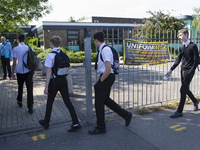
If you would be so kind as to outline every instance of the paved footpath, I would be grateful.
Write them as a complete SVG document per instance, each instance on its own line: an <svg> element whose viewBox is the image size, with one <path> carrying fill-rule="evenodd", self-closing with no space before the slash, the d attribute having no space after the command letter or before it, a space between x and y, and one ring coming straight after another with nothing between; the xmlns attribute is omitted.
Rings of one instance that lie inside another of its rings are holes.
<svg viewBox="0 0 200 150"><path fill-rule="evenodd" d="M38 120L44 118L47 97L43 93L45 81L41 76L41 72L39 70L34 76L34 97L35 101L34 106L34 113L30 115L26 106L26 92L24 87L23 107L19 108L16 101L17 91L17 84L16 80L0 80L0 87L0 149L7 149L11 150L16 148L21 149L69 149L77 150L81 149L86 150L91 150L95 149L100 150L111 150L109 149L118 150L168 150L200 150L200 143L198 140L200 133L200 111L194 112L192 104L185 105L182 118L172 119L169 116L175 112L175 109L168 109L161 111L153 112L146 115L139 115L133 114L133 118L131 123L128 128L124 126L124 119L120 118L114 113L106 114L107 126L107 133L102 135L96 135L94 136L88 135L87 131L95 125L91 125L86 122L85 95L85 84L82 79L85 79L84 72L84 67L71 69L74 87L74 95L70 97L74 105L83 128L77 133L71 134L66 131L71 124L71 120L69 113L62 100L57 95L54 103L51 121L49 130L45 130L39 125ZM36 131L38 135L44 135L47 137L42 140L34 141L33 136ZM91 76L95 77L95 73Z"/></svg>
<svg viewBox="0 0 200 150"><path fill-rule="evenodd" d="M45 85L45 81L41 76L41 71L39 71L35 73L34 78L34 91L33 89L34 97L34 112L32 115L28 113L27 102L27 97L26 86L24 83L23 102L23 107L19 108L16 101L18 88L17 85L17 80L1 80L0 83L0 93L1 97L0 104L0 135L22 131L34 130L35 129L40 128L38 121L39 120L44 118L45 113L47 96L43 93ZM58 96L56 96L53 106L53 109L51 119L51 123L52 125L56 124L60 124L64 122L71 122L70 118L69 113L61 98Z"/></svg>

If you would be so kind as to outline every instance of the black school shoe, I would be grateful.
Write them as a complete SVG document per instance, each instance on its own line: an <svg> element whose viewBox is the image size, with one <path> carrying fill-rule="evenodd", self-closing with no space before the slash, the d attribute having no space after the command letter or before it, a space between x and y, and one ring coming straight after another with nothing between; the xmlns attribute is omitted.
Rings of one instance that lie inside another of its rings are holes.
<svg viewBox="0 0 200 150"><path fill-rule="evenodd" d="M130 111L125 119L125 125L127 128L130 123L132 118L132 113Z"/></svg>
<svg viewBox="0 0 200 150"><path fill-rule="evenodd" d="M68 129L68 132L74 132L78 131L81 127L81 125L79 123L77 126L71 125L71 127L72 128Z"/></svg>
<svg viewBox="0 0 200 150"><path fill-rule="evenodd" d="M194 111L198 111L199 110L198 107L199 101L198 99L196 103L194 103Z"/></svg>
<svg viewBox="0 0 200 150"><path fill-rule="evenodd" d="M45 120L41 119L43 120L39 120L39 123L46 129L50 128L49 127L49 124L46 123Z"/></svg>
<svg viewBox="0 0 200 150"><path fill-rule="evenodd" d="M106 129L101 129L97 127L96 127L93 129L88 131L89 134L92 135L101 134L105 134L106 133Z"/></svg>
<svg viewBox="0 0 200 150"><path fill-rule="evenodd" d="M22 102L18 101L17 102L18 105L21 109L22 105Z"/></svg>
<svg viewBox="0 0 200 150"><path fill-rule="evenodd" d="M184 116L183 115L183 114L177 111L172 115L171 114L170 118L176 118Z"/></svg>
<svg viewBox="0 0 200 150"><path fill-rule="evenodd" d="M28 112L30 113L28 114L33 114L33 108L31 108L33 107L29 108Z"/></svg>

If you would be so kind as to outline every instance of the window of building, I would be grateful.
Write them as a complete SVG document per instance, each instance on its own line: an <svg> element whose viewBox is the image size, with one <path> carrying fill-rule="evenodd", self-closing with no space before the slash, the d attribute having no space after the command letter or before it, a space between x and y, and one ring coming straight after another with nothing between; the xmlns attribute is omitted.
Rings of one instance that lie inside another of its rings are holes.
<svg viewBox="0 0 200 150"><path fill-rule="evenodd" d="M103 29L105 42L111 44L113 39L114 41L113 40L114 43L112 44L119 44L117 43L122 44L123 42L123 30L121 29L113 29L115 30L109 29Z"/></svg>
<svg viewBox="0 0 200 150"><path fill-rule="evenodd" d="M79 31L77 30L68 30L67 39L68 46L77 45L79 45Z"/></svg>

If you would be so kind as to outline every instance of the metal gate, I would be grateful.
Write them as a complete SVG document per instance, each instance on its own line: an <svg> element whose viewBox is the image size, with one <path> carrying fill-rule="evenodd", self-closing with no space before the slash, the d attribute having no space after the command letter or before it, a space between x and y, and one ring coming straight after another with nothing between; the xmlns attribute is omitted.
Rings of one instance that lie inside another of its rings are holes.
<svg viewBox="0 0 200 150"><path fill-rule="evenodd" d="M166 81L163 80L164 75L167 73L173 64L176 57L176 53L181 45L181 41L177 37L177 32L175 31L166 32L162 31L150 31L149 34L145 34L141 31L130 29L96 29L95 31L102 30L105 34L105 43L110 45L114 47L123 58L123 48L122 43L123 39L134 39L140 41L147 42L145 41L153 42L157 42L168 41L171 59L168 64L150 67L149 65L143 66L127 66L123 65L123 60L121 60L120 71L119 75L116 75L116 79L112 89L110 97L122 107L125 109L133 108L153 104L165 102L181 98L180 97L180 88L181 84L180 77L180 63L178 67L174 70L171 77ZM200 95L199 84L199 73L197 69L190 86L190 88L194 95ZM200 41L199 37L198 32L194 31L189 33L189 38L192 42L196 43L198 48L200 47ZM92 81L93 85L97 80L99 76L96 72L92 77ZM110 111L108 108L106 111ZM137 34L140 33L140 36ZM143 34L145 35L143 38ZM94 97L94 90L93 95Z"/></svg>

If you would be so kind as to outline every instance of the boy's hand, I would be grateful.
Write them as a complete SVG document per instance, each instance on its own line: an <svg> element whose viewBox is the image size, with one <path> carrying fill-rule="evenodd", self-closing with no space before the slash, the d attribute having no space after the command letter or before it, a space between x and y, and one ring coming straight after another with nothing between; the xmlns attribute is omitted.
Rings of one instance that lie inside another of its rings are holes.
<svg viewBox="0 0 200 150"><path fill-rule="evenodd" d="M170 75L172 72L172 70L169 70L166 74L166 75Z"/></svg>

